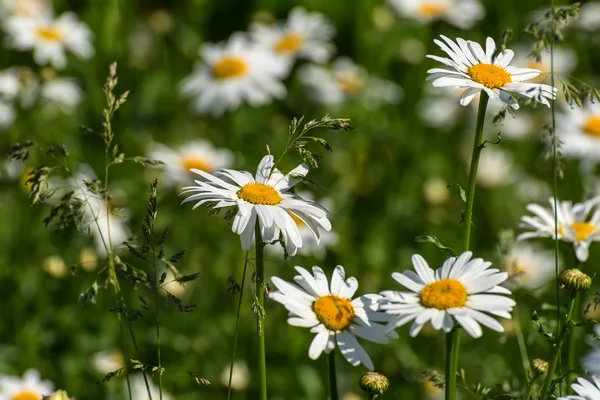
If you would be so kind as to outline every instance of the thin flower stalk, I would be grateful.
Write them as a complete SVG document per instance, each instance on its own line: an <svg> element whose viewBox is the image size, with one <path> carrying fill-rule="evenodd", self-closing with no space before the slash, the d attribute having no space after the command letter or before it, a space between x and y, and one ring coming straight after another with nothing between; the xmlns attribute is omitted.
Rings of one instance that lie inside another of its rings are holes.
<svg viewBox="0 0 600 400"><path fill-rule="evenodd" d="M232 358L230 366L228 384L228 394L227 399L230 400L231 398L232 388L231 384L232 382L233 370L235 359L237 347L237 342L239 330L239 325L240 313L243 297L243 293L245 282L246 273L248 262L248 258L249 254L247 251L246 253L243 270L238 303L236 314L236 325L235 329L234 338Z"/></svg>
<svg viewBox="0 0 600 400"><path fill-rule="evenodd" d="M257 221L255 232L255 237L256 257L255 261L256 269L255 283L256 303L256 308L255 312L257 321L258 358L260 389L260 400L267 400L266 358L264 328L265 317L264 308L265 288L264 275L264 250L265 244L262 240L260 226Z"/></svg>
<svg viewBox="0 0 600 400"><path fill-rule="evenodd" d="M329 353L328 360L329 377L330 399L333 400L338 400L338 392L336 375L335 358L335 352L333 351Z"/></svg>

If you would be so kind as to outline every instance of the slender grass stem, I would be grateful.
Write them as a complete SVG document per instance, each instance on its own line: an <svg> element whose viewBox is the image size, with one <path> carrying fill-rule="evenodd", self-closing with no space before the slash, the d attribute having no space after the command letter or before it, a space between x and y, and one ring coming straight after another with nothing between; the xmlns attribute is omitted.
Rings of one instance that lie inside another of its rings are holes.
<svg viewBox="0 0 600 400"><path fill-rule="evenodd" d="M163 398L162 381L162 372L161 353L160 330L160 314L159 287L157 263L156 258L155 249L152 250L153 258L154 280L155 287L156 319L156 331L157 351L157 355L159 382L159 396L160 400L164 399Z"/></svg>
<svg viewBox="0 0 600 400"><path fill-rule="evenodd" d="M446 335L446 375L445 400L455 400L456 396L456 387L459 350L461 329L456 327Z"/></svg>
<svg viewBox="0 0 600 400"><path fill-rule="evenodd" d="M257 329L259 373L260 389L260 400L267 400L266 361L265 339L264 332L264 300L265 294L264 271L264 248L265 244L262 240L259 224L257 220L255 231L256 262L256 273L255 286L257 306Z"/></svg>
<svg viewBox="0 0 600 400"><path fill-rule="evenodd" d="M231 362L230 367L228 383L228 392L227 399L230 400L231 398L232 387L231 385L232 381L233 371L237 347L237 342L239 330L239 321L240 313L243 297L243 293L246 273L248 262L249 253L246 252L243 271L239 297L237 309L236 314L236 324L235 328L233 350Z"/></svg>
<svg viewBox="0 0 600 400"><path fill-rule="evenodd" d="M531 376L531 365L528 354L523 334L522 328L520 323L519 310L518 304L513 311L513 318L515 329L516 336L520 354L523 366L526 380L528 376Z"/></svg>
<svg viewBox="0 0 600 400"><path fill-rule="evenodd" d="M539 377L539 374L536 374L536 375L532 380L528 388L527 395L526 393L525 400L530 400L534 390L535 383Z"/></svg>
<svg viewBox="0 0 600 400"><path fill-rule="evenodd" d="M556 338L557 342L553 349L552 355L548 370L541 393L540 400L545 400L549 398L551 386L555 370L556 370L561 353L561 350L566 337L566 331L568 324L572 317L573 312L576 298L576 295L572 293L571 296L568 307L568 310L563 328L560 333Z"/></svg>
<svg viewBox="0 0 600 400"><path fill-rule="evenodd" d="M335 358L335 351L331 351L328 356L329 383L330 393L330 400L338 400L338 392L336 375Z"/></svg>

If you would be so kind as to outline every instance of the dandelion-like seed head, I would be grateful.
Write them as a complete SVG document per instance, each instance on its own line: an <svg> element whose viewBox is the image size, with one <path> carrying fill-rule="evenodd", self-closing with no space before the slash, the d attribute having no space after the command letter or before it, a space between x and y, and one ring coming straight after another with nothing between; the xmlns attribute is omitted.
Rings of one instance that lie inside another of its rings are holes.
<svg viewBox="0 0 600 400"><path fill-rule="evenodd" d="M462 307L466 303L467 297L467 292L462 283L457 280L451 279L443 279L429 284L422 289L419 296L422 304L428 308L435 308L440 310L444 310L449 308Z"/></svg>
<svg viewBox="0 0 600 400"><path fill-rule="evenodd" d="M304 41L301 35L294 33L287 33L283 35L274 43L273 48L274 51L279 54L289 54L298 51L301 47Z"/></svg>
<svg viewBox="0 0 600 400"><path fill-rule="evenodd" d="M506 83L511 83L512 81L510 74L500 67L494 65L481 63L469 67L467 73L471 78L474 81L481 84L486 87L492 89L502 88Z"/></svg>
<svg viewBox="0 0 600 400"><path fill-rule="evenodd" d="M319 321L324 324L326 328L335 331L340 331L348 327L354 318L355 315L353 307L349 300L335 295L330 295L317 298L312 304L312 308Z"/></svg>
<svg viewBox="0 0 600 400"><path fill-rule="evenodd" d="M359 385L362 390L367 393L372 394L378 395L382 395L386 392L389 387L389 382L388 378L381 374L373 371L369 371L362 375L359 381Z"/></svg>
<svg viewBox="0 0 600 400"><path fill-rule="evenodd" d="M590 115L586 120L582 127L582 131L587 134L596 138L600 138L600 115Z"/></svg>
<svg viewBox="0 0 600 400"><path fill-rule="evenodd" d="M573 292L577 292L584 291L590 288L593 280L589 276L578 269L569 269L561 272L559 278L559 282L565 287Z"/></svg>
<svg viewBox="0 0 600 400"><path fill-rule="evenodd" d="M272 205L276 205L281 202L281 198L278 192L271 186L259 183L248 183L241 188L237 193L237 196L241 199L253 204Z"/></svg>
<svg viewBox="0 0 600 400"><path fill-rule="evenodd" d="M212 74L215 79L219 80L223 80L244 77L248 72L248 67L247 62L243 59L239 57L231 56L225 56L216 62L212 67Z"/></svg>

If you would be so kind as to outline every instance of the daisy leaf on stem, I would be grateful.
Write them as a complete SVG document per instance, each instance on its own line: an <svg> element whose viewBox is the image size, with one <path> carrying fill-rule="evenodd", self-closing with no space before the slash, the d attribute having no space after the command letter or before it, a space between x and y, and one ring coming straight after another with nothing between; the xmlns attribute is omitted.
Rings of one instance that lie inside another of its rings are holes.
<svg viewBox="0 0 600 400"><path fill-rule="evenodd" d="M435 246L449 254L450 256L455 257L457 256L457 253L451 248L443 245L436 236L424 235L420 236L415 237L415 242L420 243L431 243L435 245Z"/></svg>

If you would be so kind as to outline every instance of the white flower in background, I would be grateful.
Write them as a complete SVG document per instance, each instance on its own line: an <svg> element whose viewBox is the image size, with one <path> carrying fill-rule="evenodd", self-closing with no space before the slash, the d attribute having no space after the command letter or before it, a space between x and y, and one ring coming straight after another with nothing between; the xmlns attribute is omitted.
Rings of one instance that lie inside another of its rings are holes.
<svg viewBox="0 0 600 400"><path fill-rule="evenodd" d="M19 79L18 74L15 68L11 68L1 71L0 72L0 97L7 100L11 100L17 97L21 91L22 85Z"/></svg>
<svg viewBox="0 0 600 400"><path fill-rule="evenodd" d="M329 60L335 50L335 46L330 42L335 33L335 29L322 14L316 12L310 13L301 7L296 7L290 11L286 24L274 26L269 26L262 24L253 24L250 28L251 37L258 45L271 51L278 57L289 63L298 57L318 63L323 63Z"/></svg>
<svg viewBox="0 0 600 400"><path fill-rule="evenodd" d="M518 67L541 70L541 74L530 81L535 82L543 82L550 83L551 63L550 50L541 51L541 59L539 64L534 57L529 57L531 50L526 47L522 46L515 49L515 55L512 64ZM569 74L574 70L577 65L577 54L573 49L561 47L556 47L554 50L554 74L557 76L564 76Z"/></svg>
<svg viewBox="0 0 600 400"><path fill-rule="evenodd" d="M381 309L395 316L388 325L388 329L392 330L414 320L409 332L414 338L429 320L436 331L442 329L447 333L453 329L456 321L475 339L483 336L480 324L499 332L504 332L503 326L488 314L510 319L510 313L515 305L514 300L503 295L512 294L509 290L497 285L507 280L508 274L497 269L488 269L492 264L480 258L472 259L472 253L468 251L461 254L458 258L452 257L446 260L443 266L434 271L419 254L413 255L412 260L416 273L410 270L401 273L395 272L391 275L395 280L410 291L385 291L381 293L388 302L381 305Z"/></svg>
<svg viewBox="0 0 600 400"><path fill-rule="evenodd" d="M243 250L250 250L254 238L255 226L258 221L263 242L270 243L278 239L282 235L287 253L292 256L304 245L297 225L293 220L292 215L300 219L308 226L317 242L321 241L319 227L328 231L332 229L326 210L316 203L308 201L290 191L299 181L293 176L305 176L308 172L308 165L301 164L284 176L278 169L274 168L274 159L272 155L267 155L260 161L255 178L249 172L224 169L213 175L198 169L191 169L203 179L195 181L197 185L183 188L182 194L189 195L183 202L196 201L194 209L206 203L217 203L214 208L237 206L238 210L232 224L233 233L239 234Z"/></svg>
<svg viewBox="0 0 600 400"><path fill-rule="evenodd" d="M589 374L600 374L600 349L598 339L595 339L593 343L596 347L592 350L585 356L581 362L581 366L587 369ZM600 324L596 324L593 329L596 337L600 339Z"/></svg>
<svg viewBox="0 0 600 400"><path fill-rule="evenodd" d="M399 102L403 93L400 87L392 82L369 76L365 69L357 65L351 60L343 56L333 61L330 68L314 65L305 65L299 71L299 77L302 83L307 86L310 95L314 100L327 105L339 105L353 98L361 97L366 108L373 109L387 103L394 104Z"/></svg>
<svg viewBox="0 0 600 400"><path fill-rule="evenodd" d="M71 113L80 103L82 99L82 91L81 89L74 80L67 78L55 78L45 82L41 85L40 94L41 98L50 104L53 104L59 107L64 113Z"/></svg>
<svg viewBox="0 0 600 400"><path fill-rule="evenodd" d="M443 20L461 29L468 29L472 27L476 21L481 20L485 14L485 10L479 0L387 0L391 7L402 16L415 19L422 22L431 22L437 20Z"/></svg>
<svg viewBox="0 0 600 400"><path fill-rule="evenodd" d="M130 377L132 400L144 400L157 399L161 398L159 389L156 384L151 381L151 375L147 373L148 384L150 389L150 393L151 397L149 397L147 388L142 374L131 374L131 379ZM175 400L172 396L163 389L162 394L162 400ZM124 398L128 398L127 390L127 386L125 383L124 388Z"/></svg>
<svg viewBox="0 0 600 400"><path fill-rule="evenodd" d="M99 372L105 374L115 371L125 366L125 359L122 352L118 349L102 350L93 355L92 359L92 363L95 369Z"/></svg>
<svg viewBox="0 0 600 400"><path fill-rule="evenodd" d="M234 361L231 379L231 388L234 390L245 390L248 386L250 382L250 372L246 362L242 360ZM225 387L229 387L230 366L229 365L223 369L220 375L220 380L221 384Z"/></svg>
<svg viewBox="0 0 600 400"><path fill-rule="evenodd" d="M529 290L534 293L540 293L545 289L547 285L555 276L555 259L553 251L549 251L539 247L521 242L513 245L509 253L504 259L505 269L509 275L509 281L513 287L521 287ZM559 259L559 270L561 267L561 262Z"/></svg>
<svg viewBox="0 0 600 400"><path fill-rule="evenodd" d="M253 107L257 107L271 103L273 98L279 99L285 97L286 89L281 80L282 76L287 73L287 64L279 59L269 50L251 44L242 33L234 33L227 42L216 44L204 44L200 51L202 59L192 74L181 82L181 91L184 96L193 98L192 106L198 113L208 113L218 116L227 110L237 109L244 102Z"/></svg>
<svg viewBox="0 0 600 400"><path fill-rule="evenodd" d="M14 376L0 375L0 400L41 400L43 395L44 396L51 394L54 388L52 382L46 380L42 380L39 372L34 369L30 369L24 372L23 377Z"/></svg>
<svg viewBox="0 0 600 400"><path fill-rule="evenodd" d="M596 2L590 1L591 2L586 2L580 6L580 11L577 18L575 18L575 23L579 25L582 28L588 31L595 31L600 28L600 2Z"/></svg>
<svg viewBox="0 0 600 400"><path fill-rule="evenodd" d="M519 68L509 65L514 55L513 50L507 49L495 55L496 45L492 38L487 38L485 52L479 43L456 38L456 43L445 36L441 35L445 43L437 39L433 40L450 58L439 57L434 55L427 55L427 57L435 60L451 68L435 68L428 70L429 75L426 81L432 81L433 87L444 87L467 88L460 97L460 104L466 106L483 90L493 99L498 99L515 109L519 108L518 103L510 96L515 93L535 100L549 107L549 99L555 99L556 89L547 85L523 82L539 76L542 71L526 68Z"/></svg>
<svg viewBox="0 0 600 400"><path fill-rule="evenodd" d="M596 103L586 102L583 107L572 107L565 106L562 111L557 116L556 134L561 141L561 154L566 158L576 158L595 163L600 161L600 103Z"/></svg>
<svg viewBox="0 0 600 400"><path fill-rule="evenodd" d="M34 17L51 14L52 10L51 7L50 0L0 0L0 17L20 16L21 17Z"/></svg>
<svg viewBox="0 0 600 400"><path fill-rule="evenodd" d="M582 203L573 204L569 201L557 201L558 240L573 244L575 253L579 261L585 262L589 254L589 247L592 241L600 241L600 210L597 206L600 202L600 195ZM550 208L545 208L538 204L528 204L526 209L535 215L521 217L521 227L529 231L516 236L517 241L532 238L548 237L555 238L554 199L549 198ZM590 217L591 210L595 211Z"/></svg>
<svg viewBox="0 0 600 400"><path fill-rule="evenodd" d="M9 103L0 100L0 129L5 129L11 126L14 122L16 118L16 112L14 107Z"/></svg>
<svg viewBox="0 0 600 400"><path fill-rule="evenodd" d="M510 152L494 146L486 146L483 156L480 158L476 181L479 186L490 188L496 188L510 183L514 170L513 156ZM470 158L464 157L468 159L466 166L468 169L470 162Z"/></svg>
<svg viewBox="0 0 600 400"><path fill-rule="evenodd" d="M12 39L13 48L23 51L32 50L35 62L39 65L51 64L58 69L64 68L67 64L66 51L70 51L80 58L88 59L93 56L94 50L91 44L92 34L88 27L78 19L74 13L67 12L55 19L48 15L44 15L36 17L10 17L5 23L5 29Z"/></svg>
<svg viewBox="0 0 600 400"><path fill-rule="evenodd" d="M455 126L464 112L463 107L458 106L457 99L459 96L452 90L448 89L441 91L443 95L434 95L427 93L417 105L418 115L424 126L445 129L450 129Z"/></svg>
<svg viewBox="0 0 600 400"><path fill-rule="evenodd" d="M161 161L166 164L158 166L164 169L166 175L165 184L172 185L176 183L189 181L191 174L191 169L198 169L210 173L214 172L221 169L230 167L233 162L233 153L227 149L217 148L208 140L199 139L181 145L176 148L171 148L159 143L151 145L148 155L149 158Z"/></svg>
<svg viewBox="0 0 600 400"><path fill-rule="evenodd" d="M395 332L386 331L386 326L377 322L388 322L391 316L377 311L381 296L373 294L363 295L352 300L358 286L357 280L352 277L346 279L344 268L336 265L330 284L321 267L313 266L313 276L302 267L296 266L296 271L300 274L294 277L295 285L276 277L270 279L278 291L268 293L270 298L282 304L289 312L288 323L293 326L309 328L311 332L316 334L309 348L309 357L315 361L324 351L328 354L338 346L341 352L348 362L354 366L362 363L368 370L373 370L374 366L369 356L359 343L357 337L381 344L387 344L389 337L396 338Z"/></svg>
<svg viewBox="0 0 600 400"><path fill-rule="evenodd" d="M557 400L600 400L600 376L592 375L591 380L587 380L581 377L577 378L577 382L573 383L570 387L579 395L571 395L557 398Z"/></svg>

